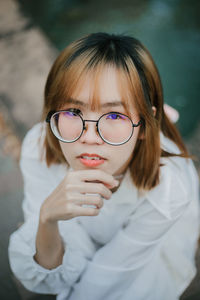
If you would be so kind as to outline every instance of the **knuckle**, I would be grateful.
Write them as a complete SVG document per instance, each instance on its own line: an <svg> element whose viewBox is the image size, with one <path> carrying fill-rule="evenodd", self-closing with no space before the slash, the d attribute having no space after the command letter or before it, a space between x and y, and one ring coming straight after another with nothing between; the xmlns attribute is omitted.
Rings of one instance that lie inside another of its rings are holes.
<svg viewBox="0 0 200 300"><path fill-rule="evenodd" d="M108 193L109 199L112 195L112 193L109 189Z"/></svg>
<svg viewBox="0 0 200 300"><path fill-rule="evenodd" d="M65 186L66 191L73 191L74 189L74 185L70 183L67 183Z"/></svg>
<svg viewBox="0 0 200 300"><path fill-rule="evenodd" d="M93 208L89 208L88 211L87 215L90 216L97 216L99 213L99 209Z"/></svg>
<svg viewBox="0 0 200 300"><path fill-rule="evenodd" d="M70 183L74 182L75 178L76 180L79 174L78 171L69 171L65 178L65 182L70 184Z"/></svg>
<svg viewBox="0 0 200 300"><path fill-rule="evenodd" d="M104 184L98 184L98 190L99 188L98 193L100 194L104 197L106 198L110 198L112 194L112 193L109 189L104 186Z"/></svg>
<svg viewBox="0 0 200 300"><path fill-rule="evenodd" d="M65 205L65 211L69 213L70 212L72 212L72 207L71 203L67 202Z"/></svg>
<svg viewBox="0 0 200 300"><path fill-rule="evenodd" d="M100 192L102 192L102 194L105 190L105 186L101 183L100 182L99 187Z"/></svg>
<svg viewBox="0 0 200 300"><path fill-rule="evenodd" d="M99 209L92 209L91 214L93 216L97 216L99 213Z"/></svg>
<svg viewBox="0 0 200 300"><path fill-rule="evenodd" d="M103 201L101 197L100 197L96 200L96 204L100 207L104 206L103 205Z"/></svg>
<svg viewBox="0 0 200 300"><path fill-rule="evenodd" d="M74 200L74 199L73 195L69 193L68 195L67 193L67 202L69 206L71 202L72 203Z"/></svg>

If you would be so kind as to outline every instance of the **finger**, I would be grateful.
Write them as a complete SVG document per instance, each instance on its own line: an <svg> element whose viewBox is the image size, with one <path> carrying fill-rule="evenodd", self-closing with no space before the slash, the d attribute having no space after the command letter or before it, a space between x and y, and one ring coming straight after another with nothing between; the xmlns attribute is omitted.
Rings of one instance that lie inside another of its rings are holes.
<svg viewBox="0 0 200 300"><path fill-rule="evenodd" d="M99 214L100 210L100 209L97 208L87 207L76 206L74 209L74 215L79 216L97 216Z"/></svg>
<svg viewBox="0 0 200 300"><path fill-rule="evenodd" d="M176 123L177 122L179 118L179 114L177 110L167 104L164 104L164 109L165 113L172 122L172 123Z"/></svg>
<svg viewBox="0 0 200 300"><path fill-rule="evenodd" d="M103 198L108 199L112 196L112 192L110 191L108 187L101 183L96 183L86 182L84 183L79 185L78 187L78 191L83 194L98 194L102 196Z"/></svg>
<svg viewBox="0 0 200 300"><path fill-rule="evenodd" d="M84 205L92 205L94 207L99 209L102 208L104 203L103 200L100 195L96 194L88 194L84 195L80 195L79 198L76 203L81 206Z"/></svg>
<svg viewBox="0 0 200 300"><path fill-rule="evenodd" d="M120 183L116 180L115 180L113 176L101 170L82 170L77 172L79 172L79 177L81 181L89 182L93 181L91 182L97 181L110 186L113 187L115 187Z"/></svg>

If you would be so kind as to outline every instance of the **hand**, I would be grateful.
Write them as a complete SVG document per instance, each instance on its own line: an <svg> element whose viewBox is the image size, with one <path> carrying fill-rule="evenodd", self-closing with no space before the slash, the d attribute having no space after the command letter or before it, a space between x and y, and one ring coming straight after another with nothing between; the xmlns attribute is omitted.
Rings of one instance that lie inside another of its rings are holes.
<svg viewBox="0 0 200 300"><path fill-rule="evenodd" d="M115 180L113 176L104 172L100 170L82 170L80 171L70 171L63 180L44 202L41 208L40 213L40 220L45 223L45 222L52 223L56 222L60 220L68 220L78 216L95 216L99 214L100 209L103 205L102 197L108 200L113 193L109 190L117 186L119 182ZM87 207L84 205L91 205L95 207Z"/></svg>
<svg viewBox="0 0 200 300"><path fill-rule="evenodd" d="M176 123L179 119L179 115L178 111L169 105L168 104L164 104L164 111L168 118L170 119L172 123Z"/></svg>

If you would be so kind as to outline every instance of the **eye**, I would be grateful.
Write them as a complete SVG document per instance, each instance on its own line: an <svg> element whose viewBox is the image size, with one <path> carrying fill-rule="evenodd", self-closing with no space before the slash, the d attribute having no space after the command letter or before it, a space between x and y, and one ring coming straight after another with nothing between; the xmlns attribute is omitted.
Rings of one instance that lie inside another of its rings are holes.
<svg viewBox="0 0 200 300"><path fill-rule="evenodd" d="M82 114L80 110L75 108L71 108L66 111L62 113L65 114L63 115L70 117L74 117L78 115L81 115Z"/></svg>
<svg viewBox="0 0 200 300"><path fill-rule="evenodd" d="M127 118L121 114L117 113L113 113L115 112L111 113L107 114L107 115L106 119L115 120L121 120L119 119L123 120Z"/></svg>

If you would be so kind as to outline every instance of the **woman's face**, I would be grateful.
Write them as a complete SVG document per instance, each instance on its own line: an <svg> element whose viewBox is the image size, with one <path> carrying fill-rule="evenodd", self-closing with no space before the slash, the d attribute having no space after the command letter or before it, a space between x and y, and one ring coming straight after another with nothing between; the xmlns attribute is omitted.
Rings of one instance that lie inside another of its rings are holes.
<svg viewBox="0 0 200 300"><path fill-rule="evenodd" d="M119 175L125 171L132 157L133 152L139 133L139 127L135 127L133 134L129 141L123 145L115 146L106 143L101 138L96 130L96 122L86 122L86 129L78 140L72 143L66 143L60 142L61 149L69 165L75 170L100 169L112 175ZM106 67L102 73L99 80L99 93L101 108L97 111L92 111L89 105L89 100L91 95L93 80L88 76L81 87L79 92L73 94L71 103L66 103L66 106L62 109L67 109L71 108L80 110L83 119L92 120L98 120L101 115L110 112L117 112L126 114L125 108L124 108L118 86L117 75L116 71L114 67ZM131 118L134 124L139 122L139 117L134 107L131 107Z"/></svg>

